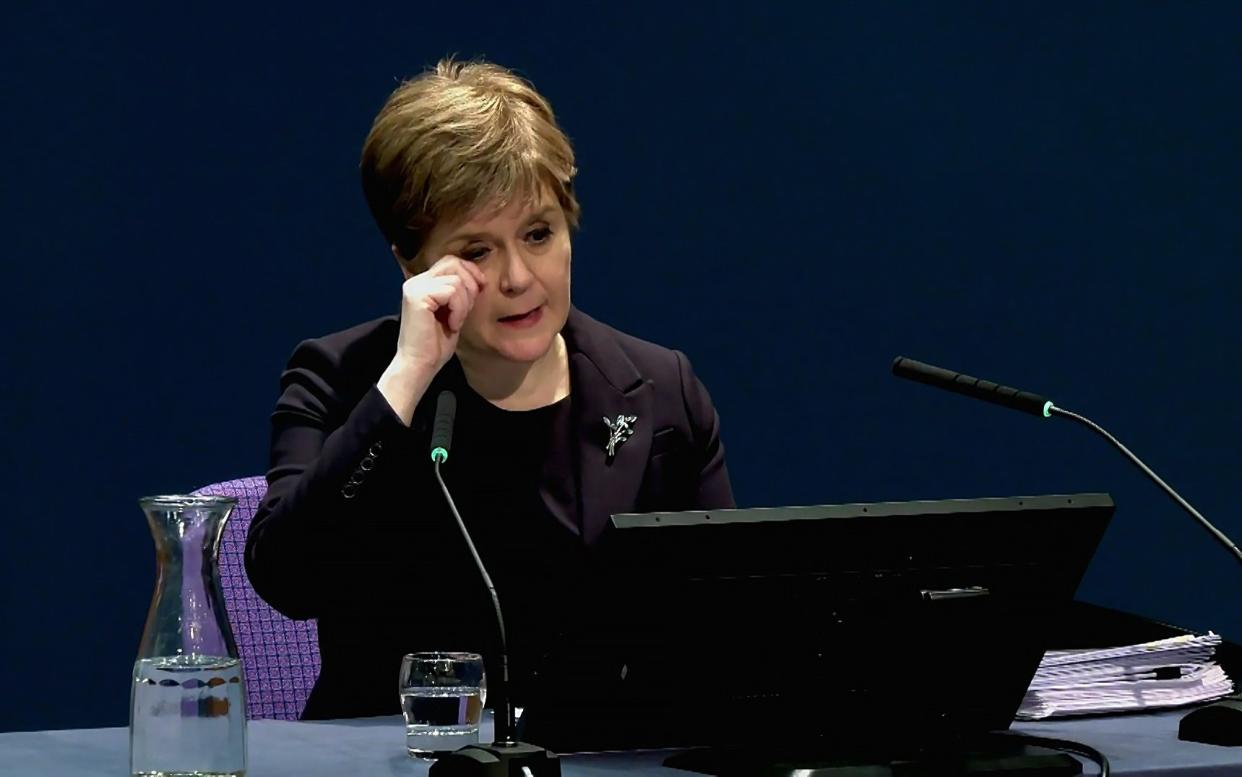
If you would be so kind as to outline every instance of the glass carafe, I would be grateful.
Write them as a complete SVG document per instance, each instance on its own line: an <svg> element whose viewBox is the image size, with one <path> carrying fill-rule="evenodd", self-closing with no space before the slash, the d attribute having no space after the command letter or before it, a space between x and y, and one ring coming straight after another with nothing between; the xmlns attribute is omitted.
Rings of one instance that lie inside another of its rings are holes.
<svg viewBox="0 0 1242 777"><path fill-rule="evenodd" d="M158 577L134 668L131 694L130 747L131 774L149 777L243 777L246 769L246 718L243 674L221 591L217 562L221 534L236 501L230 497L173 495L149 497L139 500L155 540Z"/></svg>

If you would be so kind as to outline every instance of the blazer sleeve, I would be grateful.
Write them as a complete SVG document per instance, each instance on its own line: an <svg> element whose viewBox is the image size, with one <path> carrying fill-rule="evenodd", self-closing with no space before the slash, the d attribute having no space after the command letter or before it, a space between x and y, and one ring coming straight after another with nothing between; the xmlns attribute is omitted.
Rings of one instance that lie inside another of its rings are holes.
<svg viewBox="0 0 1242 777"><path fill-rule="evenodd" d="M294 620L317 617L336 601L346 601L358 566L377 563L373 553L378 510L366 495L382 485L375 480L393 476L384 466L408 441L409 433L374 384L349 408L348 376L336 354L316 340L303 342L294 352L281 378L282 392L271 417L272 428L268 490L249 527L245 556L246 572L256 592L273 607Z"/></svg>
<svg viewBox="0 0 1242 777"><path fill-rule="evenodd" d="M693 504L694 509L728 509L736 506L726 465L724 448L720 435L720 420L706 388L695 374L687 357L681 351L675 351L686 413L690 424L691 440L698 476L697 489L694 495Z"/></svg>

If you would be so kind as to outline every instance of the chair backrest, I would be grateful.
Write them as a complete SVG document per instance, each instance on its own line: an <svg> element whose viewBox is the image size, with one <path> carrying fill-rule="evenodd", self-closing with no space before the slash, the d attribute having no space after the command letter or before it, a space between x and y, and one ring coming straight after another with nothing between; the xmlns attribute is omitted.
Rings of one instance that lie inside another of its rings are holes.
<svg viewBox="0 0 1242 777"><path fill-rule="evenodd" d="M247 717L253 719L298 720L320 670L317 630L314 620L295 621L285 617L266 604L253 590L244 570L244 553L248 527L267 488L264 477L248 477L209 485L197 490L196 494L229 496L237 499L237 505L225 526L219 552L219 573L227 611L244 670L247 693Z"/></svg>

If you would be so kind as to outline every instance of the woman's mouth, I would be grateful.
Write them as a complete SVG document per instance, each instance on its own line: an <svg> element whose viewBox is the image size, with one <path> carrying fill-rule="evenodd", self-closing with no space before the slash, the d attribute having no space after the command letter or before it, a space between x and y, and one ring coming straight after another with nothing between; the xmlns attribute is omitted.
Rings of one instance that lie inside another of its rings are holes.
<svg viewBox="0 0 1242 777"><path fill-rule="evenodd" d="M541 305L526 313L500 318L499 321L501 324L511 328L520 329L531 327L538 323L542 317L543 306Z"/></svg>

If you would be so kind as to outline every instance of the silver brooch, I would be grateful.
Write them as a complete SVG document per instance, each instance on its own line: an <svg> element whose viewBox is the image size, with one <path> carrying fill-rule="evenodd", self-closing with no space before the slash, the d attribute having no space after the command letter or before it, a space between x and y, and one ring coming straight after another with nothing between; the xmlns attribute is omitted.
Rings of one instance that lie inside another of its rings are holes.
<svg viewBox="0 0 1242 777"><path fill-rule="evenodd" d="M604 417L603 421L608 428L610 433L606 448L608 458L610 462L616 455L616 447L630 438L634 434L633 424L638 420L636 416L627 416L621 413L614 421Z"/></svg>

